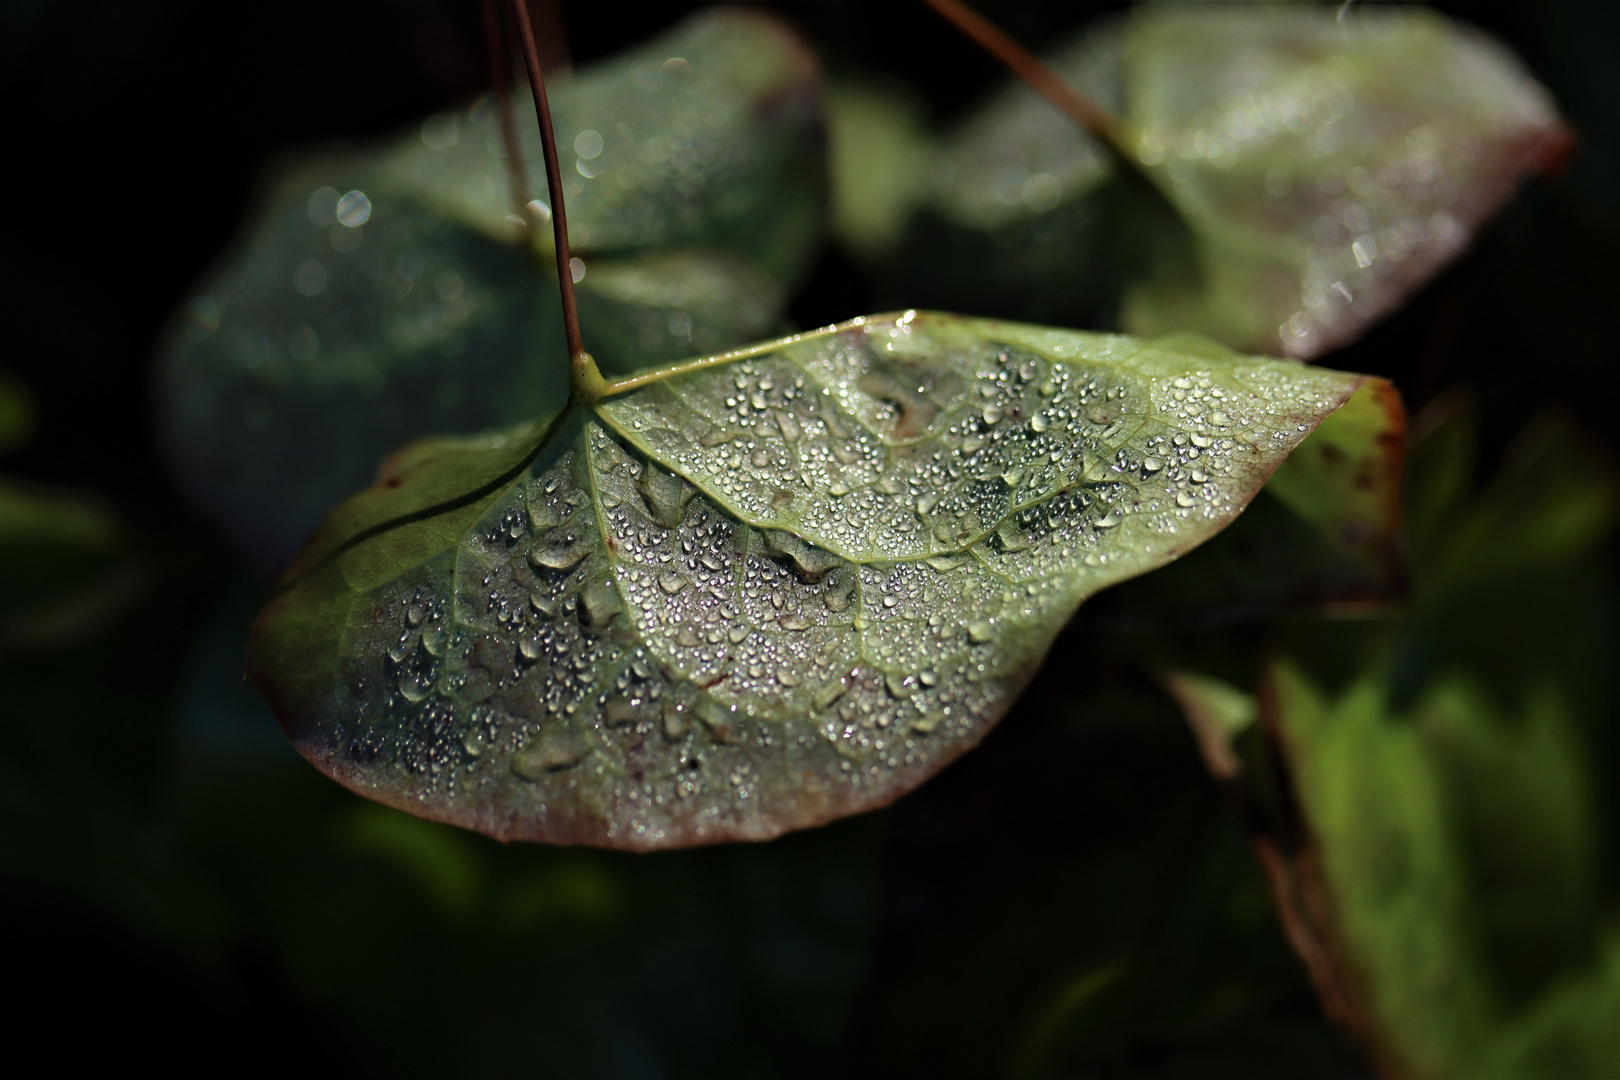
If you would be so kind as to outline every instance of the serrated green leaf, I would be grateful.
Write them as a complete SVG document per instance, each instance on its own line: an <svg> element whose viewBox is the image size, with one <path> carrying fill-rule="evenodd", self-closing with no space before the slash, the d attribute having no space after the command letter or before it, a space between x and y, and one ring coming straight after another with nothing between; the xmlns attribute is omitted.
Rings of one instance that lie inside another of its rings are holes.
<svg viewBox="0 0 1620 1080"><path fill-rule="evenodd" d="M665 373L480 454L466 445L407 453L410 471L340 507L258 620L248 664L301 753L344 784L392 805L504 837L647 848L767 836L888 803L975 743L1009 706L1066 620L1088 594L1176 558L1220 529L1316 424L1353 394L1364 378L1208 349L1193 353L1122 337L912 313L863 320L738 351L694 369Z"/></svg>

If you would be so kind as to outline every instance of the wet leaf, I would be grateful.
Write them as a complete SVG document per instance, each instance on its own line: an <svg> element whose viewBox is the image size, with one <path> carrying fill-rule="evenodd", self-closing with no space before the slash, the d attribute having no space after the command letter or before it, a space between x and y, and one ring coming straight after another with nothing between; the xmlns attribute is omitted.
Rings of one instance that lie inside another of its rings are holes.
<svg viewBox="0 0 1620 1080"><path fill-rule="evenodd" d="M1164 570L1109 591L1088 608L1084 621L1101 629L1141 631L1214 626L1302 610L1363 610L1399 599L1405 587L1401 494L1405 417L1398 395L1388 383L1372 379L1318 426L1279 467L1237 521L1197 551Z"/></svg>
<svg viewBox="0 0 1620 1080"><path fill-rule="evenodd" d="M1120 337L912 313L864 320L743 350L683 374L665 374L539 428L406 450L383 484L342 505L299 559L256 626L248 664L300 752L338 781L388 804L504 837L646 848L768 836L888 803L975 743L1005 711L1077 605L1097 589L1171 561L1222 528L1310 429L1352 395L1365 378L1207 349L1194 353Z"/></svg>
<svg viewBox="0 0 1620 1080"><path fill-rule="evenodd" d="M564 183L571 249L589 255L691 247L730 250L748 256L781 283L791 282L805 270L820 224L825 178L819 67L805 44L779 21L756 10L719 9L695 13L661 36L547 86ZM433 116L386 161L389 172L448 214L492 236L508 237L515 228L496 111L482 98L472 109ZM525 160L529 197L549 206L533 99L521 91L514 98L514 117ZM536 239L550 252L550 230L541 230Z"/></svg>
<svg viewBox="0 0 1620 1080"><path fill-rule="evenodd" d="M925 264L896 268L896 279L946 303L962 303L931 268L942 252L976 255L974 285L989 288L997 309L1062 320L1093 311L1141 335L1194 330L1245 350L1311 358L1352 341L1458 254L1519 183L1566 152L1570 139L1548 94L1504 48L1467 26L1414 6L1337 8L1311 4L1225 5L1145 5L1127 21L1105 21L1051 55L1052 68L1121 119L1125 147L1158 190L1153 195L1060 112L1023 85L1009 85L945 141L932 204L900 258ZM1053 292L1054 275L1068 285L1068 293Z"/></svg>
<svg viewBox="0 0 1620 1080"><path fill-rule="evenodd" d="M1158 241L1144 233L1140 199L1118 182L1117 169L1105 149L1043 98L1020 83L1011 84L941 137L935 153L911 158L923 198L916 217L880 279L885 293L910 304L923 297L928 304L1071 325L1106 325L1115 319L1122 282L1136 266L1146 267L1144 250ZM1118 27L1108 24L1060 50L1048 59L1058 73L1109 109L1119 106ZM1129 212L1129 228L1111 227Z"/></svg>
<svg viewBox="0 0 1620 1080"><path fill-rule="evenodd" d="M334 502L368 483L382 455L414 437L506 425L558 407L552 391L567 381L554 270L514 221L495 109L486 98L469 109L432 117L396 147L379 153L329 155L306 162L277 181L251 238L214 271L178 318L162 363L161 424L170 461L187 492L218 519L238 547L263 568L281 568ZM556 93L559 137L581 144L570 178L570 221L578 240L591 234L578 287L583 337L608 372L717 351L781 331L782 281L800 272L821 213L817 74L797 41L764 15L730 12L698 15L661 38L566 81ZM592 158L577 126L616 110L601 152ZM766 200L780 212L769 225L757 219Z"/></svg>
<svg viewBox="0 0 1620 1080"><path fill-rule="evenodd" d="M1196 285L1168 274L1133 291L1124 304L1123 322L1136 332L1199 330L1242 348L1310 358L1350 342L1456 255L1521 180L1567 148L1569 137L1548 94L1503 47L1470 28L1420 8L1335 10L1312 5L1146 10L1136 21L1124 84L1133 149L1197 235Z"/></svg>
<svg viewBox="0 0 1620 1080"><path fill-rule="evenodd" d="M222 266L190 303L162 365L161 425L171 464L190 495L216 515L238 546L263 567L282 566L335 500L369 482L383 454L413 437L435 432L477 430L543 412L565 372L559 306L523 253L383 192L369 170L317 165L288 179L275 192L268 217L241 255ZM331 215L340 188L366 191L366 221L350 228Z"/></svg>

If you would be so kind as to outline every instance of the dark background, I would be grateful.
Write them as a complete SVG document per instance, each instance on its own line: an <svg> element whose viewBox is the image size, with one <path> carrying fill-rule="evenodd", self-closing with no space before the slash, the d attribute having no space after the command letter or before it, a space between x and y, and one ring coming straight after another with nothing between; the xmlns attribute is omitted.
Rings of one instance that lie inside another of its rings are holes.
<svg viewBox="0 0 1620 1080"><path fill-rule="evenodd" d="M6 165L0 172L0 275L9 368L38 400L38 433L0 463L6 474L98 492L128 522L155 581L136 609L96 640L64 652L0 661L0 952L14 997L4 1024L36 1051L64 1063L178 1062L240 1072L483 1073L507 1067L550 1076L1044 1075L1363 1075L1366 1065L1323 1021L1271 918L1260 882L1176 715L1103 640L1080 632L984 747L890 810L769 845L642 857L515 848L375 814L300 763L232 672L232 647L262 588L172 485L154 445L150 391L152 351L170 313L237 229L263 163L287 147L389 132L484 86L477 5L469 0L283 0L271 3L9 1L0 15ZM1440 4L1508 41L1555 96L1581 141L1563 174L1532 183L1464 257L1394 317L1327 364L1391 376L1414 412L1449 388L1467 386L1481 406L1483 472L1536 411L1553 404L1578 418L1599 457L1611 454L1617 383L1612 314L1620 297L1617 122L1620 7L1569 2ZM808 35L832 72L883 72L918 89L942 122L973 104L1000 72L917 2L827 0L771 5ZM658 32L695 4L562 4L571 57L586 62ZM828 246L791 312L806 327L865 313L873 293L852 262ZM979 7L1036 49L1119 4L1008 2ZM1074 1012L1098 980L1114 987L1102 1014ZM1081 702L1056 671L1086 674Z"/></svg>

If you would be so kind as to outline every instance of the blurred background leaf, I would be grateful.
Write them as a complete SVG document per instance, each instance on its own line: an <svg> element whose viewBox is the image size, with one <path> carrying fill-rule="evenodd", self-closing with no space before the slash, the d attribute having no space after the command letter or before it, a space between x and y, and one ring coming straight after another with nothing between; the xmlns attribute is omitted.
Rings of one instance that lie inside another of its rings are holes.
<svg viewBox="0 0 1620 1080"><path fill-rule="evenodd" d="M1304 621L1282 627L1263 666L1259 701L1216 679L1185 672L1171 683L1193 722L1211 770L1250 813L1251 834L1324 999L1368 1044L1384 1072L1397 1076L1605 1076L1620 1073L1620 1040L1612 1021L1617 993L1615 908L1604 901L1599 872L1604 839L1592 761L1593 704L1611 691L1591 648L1614 598L1598 583L1596 603L1576 599L1574 588L1594 592L1594 556L1613 528L1617 490L1608 461L1556 414L1543 414L1518 439L1493 483L1476 495L1455 493L1446 523L1415 533L1412 603L1399 617L1350 622ZM1466 402L1441 400L1434 415L1421 417L1408 487L1438 494L1454 484L1474 426Z"/></svg>
<svg viewBox="0 0 1620 1080"><path fill-rule="evenodd" d="M412 438L504 426L557 409L567 370L543 182L533 102L523 93L513 103L532 198L539 198L532 240L513 202L497 105L487 93L469 105L434 113L389 145L373 150L325 151L281 171L247 237L208 275L176 319L162 363L159 412L169 458L186 490L264 572L279 571L336 502L370 483L381 457ZM820 233L825 170L818 70L804 43L772 17L736 8L695 13L655 39L558 81L554 108L566 162L582 329L601 367L610 374L733 347L783 328L786 288L800 279Z"/></svg>

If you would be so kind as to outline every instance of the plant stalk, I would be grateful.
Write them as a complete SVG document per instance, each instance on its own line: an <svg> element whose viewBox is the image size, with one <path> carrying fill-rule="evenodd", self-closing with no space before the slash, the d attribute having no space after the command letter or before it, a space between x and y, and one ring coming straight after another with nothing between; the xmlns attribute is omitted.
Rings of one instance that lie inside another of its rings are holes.
<svg viewBox="0 0 1620 1080"><path fill-rule="evenodd" d="M1020 45L997 27L958 0L922 0L930 7L1092 135L1134 164L1135 159L1121 143L1118 119L1082 94L1060 77L1045 63Z"/></svg>
<svg viewBox="0 0 1620 1080"><path fill-rule="evenodd" d="M497 0L481 0L482 11L492 90L495 98L498 119L506 152L506 170L516 215L522 220L531 244L538 224L537 215L528 209L528 185L521 144L517 136L512 107L510 89L511 59L506 35L503 31Z"/></svg>
<svg viewBox="0 0 1620 1080"><path fill-rule="evenodd" d="M538 117L547 176L557 267L570 365L570 400L582 404L591 404L600 398L606 385L594 360L584 349L580 333L568 241L565 204L549 106L546 96L543 73L529 18L525 0L511 0L511 8L521 44Z"/></svg>

